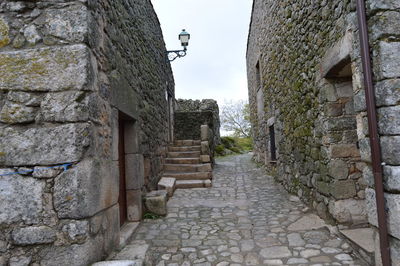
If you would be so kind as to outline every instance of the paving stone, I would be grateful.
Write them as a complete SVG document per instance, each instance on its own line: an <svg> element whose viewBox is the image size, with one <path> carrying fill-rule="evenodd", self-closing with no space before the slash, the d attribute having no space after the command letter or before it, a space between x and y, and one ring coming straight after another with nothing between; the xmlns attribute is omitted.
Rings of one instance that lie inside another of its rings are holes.
<svg viewBox="0 0 400 266"><path fill-rule="evenodd" d="M310 214L301 218L297 221L289 226L288 229L291 231L305 231L317 229L324 227L326 224L321 218L314 214Z"/></svg>
<svg viewBox="0 0 400 266"><path fill-rule="evenodd" d="M299 233L292 233L287 235L288 238L289 246L303 246L305 245L305 241L304 241Z"/></svg>
<svg viewBox="0 0 400 266"><path fill-rule="evenodd" d="M246 265L258 265L259 263L259 257L257 253L248 253L245 258L245 261L244 261Z"/></svg>
<svg viewBox="0 0 400 266"><path fill-rule="evenodd" d="M326 253L327 254L336 254L341 252L341 250L336 248L326 247L324 248L322 248L322 252Z"/></svg>
<svg viewBox="0 0 400 266"><path fill-rule="evenodd" d="M243 252L247 252L253 250L254 246L254 240L242 240L241 242L240 240L241 250Z"/></svg>
<svg viewBox="0 0 400 266"><path fill-rule="evenodd" d="M319 263L330 263L331 261L331 259L327 256L316 256L318 257L314 257L310 258L311 263L312 262Z"/></svg>
<svg viewBox="0 0 400 266"><path fill-rule="evenodd" d="M285 258L291 256L291 253L287 246L275 246L273 247L265 248L260 251L260 255L264 257L265 258Z"/></svg>
<svg viewBox="0 0 400 266"><path fill-rule="evenodd" d="M283 262L280 260L265 260L262 262L266 265L283 265Z"/></svg>
<svg viewBox="0 0 400 266"><path fill-rule="evenodd" d="M319 255L321 253L320 250L312 249L307 249L305 250L300 252L300 255L304 258L308 258Z"/></svg>
<svg viewBox="0 0 400 266"><path fill-rule="evenodd" d="M334 257L342 261L348 261L352 260L352 257L348 254L341 254L337 255Z"/></svg>
<svg viewBox="0 0 400 266"><path fill-rule="evenodd" d="M309 211L303 203L292 197L260 169L251 162L251 155L240 155L216 160L216 166L214 170L213 187L208 189L202 188L176 190L168 204L168 212L173 215L154 220L145 220L131 241L145 241L149 246L146 257L154 258L151 265L216 265L220 266L233 265L339 265L348 264L363 265L349 255L352 251L350 247L342 248L346 241L330 234L325 223L317 216Z"/></svg>
<svg viewBox="0 0 400 266"><path fill-rule="evenodd" d="M308 263L308 260L303 258L290 258L287 263L288 264L293 264L298 265L304 263Z"/></svg>
<svg viewBox="0 0 400 266"><path fill-rule="evenodd" d="M232 254L234 255L230 255L232 256L230 257L233 262L242 263L243 261L243 256L239 254Z"/></svg>

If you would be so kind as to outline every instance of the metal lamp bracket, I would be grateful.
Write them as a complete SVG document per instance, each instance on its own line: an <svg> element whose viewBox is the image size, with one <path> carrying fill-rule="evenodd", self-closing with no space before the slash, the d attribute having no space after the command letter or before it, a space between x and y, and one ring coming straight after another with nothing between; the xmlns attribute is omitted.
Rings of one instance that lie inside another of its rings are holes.
<svg viewBox="0 0 400 266"><path fill-rule="evenodd" d="M168 60L171 62L175 60L176 58L180 58L186 56L186 49L182 50L177 50L167 51Z"/></svg>

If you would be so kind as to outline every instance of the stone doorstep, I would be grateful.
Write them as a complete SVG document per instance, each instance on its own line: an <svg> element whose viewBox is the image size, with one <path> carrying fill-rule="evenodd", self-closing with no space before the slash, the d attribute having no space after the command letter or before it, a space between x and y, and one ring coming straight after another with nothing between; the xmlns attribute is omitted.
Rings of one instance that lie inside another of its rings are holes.
<svg viewBox="0 0 400 266"><path fill-rule="evenodd" d="M112 260L138 260L136 259L142 260L146 260L146 254L149 248L149 245L143 240L134 240L136 241L132 241L113 257Z"/></svg>
<svg viewBox="0 0 400 266"><path fill-rule="evenodd" d="M357 229L352 229L338 230L345 238L347 238L352 245L353 248L360 256L371 264L375 261L374 257L375 257L374 233L373 228L355 228Z"/></svg>
<svg viewBox="0 0 400 266"><path fill-rule="evenodd" d="M124 248L129 240L133 235L138 227L140 223L138 222L131 222L124 224L121 229L120 232L119 249L120 249Z"/></svg>
<svg viewBox="0 0 400 266"><path fill-rule="evenodd" d="M107 261L103 261L92 264L92 266L135 266L150 265L150 259L147 255L147 252L150 246L143 240L136 240L132 241L127 245L120 251L110 256Z"/></svg>
<svg viewBox="0 0 400 266"><path fill-rule="evenodd" d="M176 184L176 179L172 177L162 177L158 183L158 190L166 190L168 194L169 197L172 197L174 193Z"/></svg>

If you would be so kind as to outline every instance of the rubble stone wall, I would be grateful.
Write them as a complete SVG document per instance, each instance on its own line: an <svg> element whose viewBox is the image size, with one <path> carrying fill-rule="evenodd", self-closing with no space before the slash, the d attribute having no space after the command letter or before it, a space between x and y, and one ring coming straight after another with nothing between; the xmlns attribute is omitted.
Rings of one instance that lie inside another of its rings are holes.
<svg viewBox="0 0 400 266"><path fill-rule="evenodd" d="M141 191L155 186L162 172L162 163L168 142L168 107L166 95L174 96L174 83L171 69L167 59L162 34L157 17L149 0L102 0L12 1L0 1L0 207L0 265L86 265L102 259L118 246L120 228L118 199L119 195L119 162L125 161L127 190L128 220L139 220L141 216ZM122 122L124 130L125 154L123 159L119 155L119 126Z"/></svg>
<svg viewBox="0 0 400 266"><path fill-rule="evenodd" d="M178 99L176 108L174 121L175 125L175 138L178 140L183 140L190 139L201 140L201 125L208 125L211 130L211 136L212 141L211 146L214 147L221 142L220 137L220 127L219 108L217 103L215 100L207 99L201 101L197 100L188 100Z"/></svg>
<svg viewBox="0 0 400 266"><path fill-rule="evenodd" d="M355 1L291 1L267 1L255 0L248 42L247 59L249 95L256 160L265 163L288 190L298 195L316 209L320 215L326 219L349 225L358 225L368 222L377 227L369 141L364 88L361 69L357 18L355 11ZM390 230L393 250L399 245L399 232L394 223L400 220L400 215L397 207L399 202L398 176L400 141L399 106L400 102L398 98L400 70L399 59L400 46L398 33L400 4L399 0L368 0L367 5L371 47L372 51L380 134L384 167ZM271 159L271 132L275 134L277 161ZM399 263L400 259L398 252L392 252L394 262Z"/></svg>

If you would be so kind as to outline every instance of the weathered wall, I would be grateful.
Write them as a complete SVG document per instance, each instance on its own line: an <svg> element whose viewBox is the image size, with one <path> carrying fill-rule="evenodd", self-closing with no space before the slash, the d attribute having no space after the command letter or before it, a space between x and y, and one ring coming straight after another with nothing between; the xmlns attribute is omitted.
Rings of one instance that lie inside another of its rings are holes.
<svg viewBox="0 0 400 266"><path fill-rule="evenodd" d="M128 220L136 220L141 218L141 191L154 186L160 174L162 162L168 140L168 110L166 90L172 98L174 94L174 84L171 70L165 54L165 48L158 20L149 0L135 0L59 1L0 1L0 168L0 265L27 265L34 262L43 265L85 265L101 259L117 245L119 240L119 163L125 162ZM125 155L119 155L119 121L124 127ZM39 169L65 163L72 163L67 171L58 168L44 171ZM22 170L35 172L9 175L3 174Z"/></svg>
<svg viewBox="0 0 400 266"><path fill-rule="evenodd" d="M371 224L376 225L373 190L366 188L373 185L370 164L370 152L361 69L358 35L354 1L291 1L267 1L255 0L248 43L247 58L249 92L256 158L274 169L277 178L286 188L314 206L320 215L327 219L351 225L365 223L368 219ZM399 98L393 95L398 94L400 70L398 55L400 50L398 33L400 0L367 0L377 99L382 150L385 163L385 176L392 236L394 248L399 242L398 231L392 223L400 218L397 206L400 201L396 185L399 177L397 155L400 145L398 138L400 126L397 122ZM271 162L271 133L273 129L275 134L277 162ZM399 263L398 253L394 252L394 260Z"/></svg>
<svg viewBox="0 0 400 266"><path fill-rule="evenodd" d="M201 101L197 100L189 100L177 99L177 105L175 115L175 139L180 140L191 139L200 140L200 129L201 125L208 125L212 132L214 143L217 146L220 142L220 127L219 108L217 102L214 100L206 99Z"/></svg>

